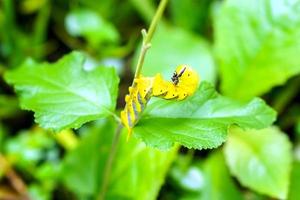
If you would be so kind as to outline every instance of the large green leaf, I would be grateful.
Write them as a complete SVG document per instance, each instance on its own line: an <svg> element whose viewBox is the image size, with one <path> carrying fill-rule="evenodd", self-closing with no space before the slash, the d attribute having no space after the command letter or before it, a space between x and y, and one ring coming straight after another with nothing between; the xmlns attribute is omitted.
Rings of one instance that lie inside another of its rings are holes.
<svg viewBox="0 0 300 200"><path fill-rule="evenodd" d="M257 131L258 130L252 130L244 131L237 127L230 129L230 134L224 150L225 150L226 160L232 174L237 177L241 184L261 193L269 195L273 197L283 199L287 197L291 165L292 158L291 151L291 145L286 135L277 128L273 127Z"/></svg>
<svg viewBox="0 0 300 200"><path fill-rule="evenodd" d="M152 46L147 53L147 54L142 72L143 76L153 76L157 73L161 73L166 80L170 80L173 73L176 67L181 64L187 64L193 67L199 74L201 80L206 80L213 83L216 81L216 69L211 50L209 43L202 38L198 36L188 32L182 29L166 26L160 26L155 34L151 43ZM140 51L137 51L136 59ZM131 65L134 67L136 65Z"/></svg>
<svg viewBox="0 0 300 200"><path fill-rule="evenodd" d="M222 84L222 91L227 95L234 97L245 99L265 93L274 86L282 84L290 77L300 72L300 59L299 55L300 47L300 1L284 0L242 0L228 0L223 3L220 11L215 16L215 44L217 56L219 60Z"/></svg>
<svg viewBox="0 0 300 200"><path fill-rule="evenodd" d="M127 143L126 138L126 134L122 133L121 138L111 172L110 181L106 197L106 199L155 199L166 175L167 171L177 152L177 148L173 148L172 150L163 152L158 150L147 147L135 138L131 138ZM64 184L80 196L85 197L96 197L102 184L104 168L109 154L114 133L115 126L110 122L103 120L92 126L82 128L82 132L86 135L78 147L74 151L70 151L64 160L62 175Z"/></svg>
<svg viewBox="0 0 300 200"><path fill-rule="evenodd" d="M224 97L218 94L212 85L206 82L202 82L198 90L194 95L182 101L175 101L156 99L150 101L138 124L134 127L134 134L141 138L147 144L151 146L166 149L172 146L175 141L189 148L203 149L204 148L214 148L222 144L226 139L228 127L234 123L244 128L264 128L270 125L275 119L275 112L260 99L256 98L247 103L241 103Z"/></svg>
<svg viewBox="0 0 300 200"><path fill-rule="evenodd" d="M35 120L43 127L56 130L60 130L66 128L77 128L86 122L110 115L114 112L117 94L117 88L119 80L113 68L99 67L92 71L87 71L83 69L84 61L84 57L81 53L75 52L64 57L55 63L51 64L47 63L37 63L31 60L27 60L22 66L14 70L7 72L5 76L7 82L13 85L20 97L20 102L23 109L35 111Z"/></svg>

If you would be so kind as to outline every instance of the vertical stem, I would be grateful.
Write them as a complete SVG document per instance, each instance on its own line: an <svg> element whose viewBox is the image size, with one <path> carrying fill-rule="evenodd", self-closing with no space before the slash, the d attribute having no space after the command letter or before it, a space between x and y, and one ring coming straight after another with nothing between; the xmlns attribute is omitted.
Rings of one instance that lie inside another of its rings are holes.
<svg viewBox="0 0 300 200"><path fill-rule="evenodd" d="M145 42L146 44L150 42L152 38L157 26L160 19L165 9L168 2L168 0L161 0L161 1L154 17L150 25L147 36L145 40Z"/></svg>
<svg viewBox="0 0 300 200"><path fill-rule="evenodd" d="M135 78L139 77L141 72L144 61L145 56L147 51L150 47L150 42L152 38L158 23L165 9L168 2L168 0L161 0L154 16L152 20L150 26L148 34L145 29L142 30L143 40L141 51L139 56L134 79ZM104 171L104 176L103 178L101 190L99 194L97 199L100 200L104 200L105 198L106 192L108 187L110 175L111 174L112 166L116 153L117 148L120 138L120 134L122 129L122 125L120 122L119 124L115 134L110 152Z"/></svg>
<svg viewBox="0 0 300 200"><path fill-rule="evenodd" d="M112 144L110 151L110 153L104 170L104 174L102 184L101 190L97 199L100 200L104 200L108 185L109 185L109 180L112 168L112 165L117 151L117 147L120 139L120 135L122 128L122 124L121 126L120 122L116 130Z"/></svg>
<svg viewBox="0 0 300 200"><path fill-rule="evenodd" d="M147 51L150 47L151 46L150 42L156 29L158 23L165 9L168 2L168 0L161 0L157 10L150 25L150 27L147 34L145 29L142 30L143 40L143 41L140 54L138 60L135 74L134 78L135 78L139 77L141 72L145 57Z"/></svg>

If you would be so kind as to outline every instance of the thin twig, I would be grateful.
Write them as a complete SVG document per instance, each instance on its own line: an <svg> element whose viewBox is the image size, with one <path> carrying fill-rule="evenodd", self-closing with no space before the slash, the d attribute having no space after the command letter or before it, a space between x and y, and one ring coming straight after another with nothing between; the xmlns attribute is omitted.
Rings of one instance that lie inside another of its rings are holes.
<svg viewBox="0 0 300 200"><path fill-rule="evenodd" d="M115 133L114 137L110 151L110 153L104 170L104 174L102 184L101 190L97 199L100 200L104 200L108 185L109 185L109 180L112 168L112 166L117 150L118 145L120 138L121 131L123 127L122 127L121 123L119 123Z"/></svg>
<svg viewBox="0 0 300 200"><path fill-rule="evenodd" d="M151 46L151 44L150 42L156 29L158 23L165 9L168 2L168 0L161 0L157 10L153 19L150 25L148 32L144 29L142 30L143 40L143 41L140 54L138 60L136 68L136 70L134 78L138 78L140 76L144 61L145 56L147 51Z"/></svg>
<svg viewBox="0 0 300 200"><path fill-rule="evenodd" d="M150 42L156 29L158 23L165 9L168 2L168 0L161 0L152 21L151 22L148 33L144 28L142 31L143 41L140 54L138 60L135 73L135 77L133 78L137 78L140 76L144 61L147 50L150 48L151 44ZM104 200L109 182L110 174L111 174L112 166L115 156L118 144L119 144L121 129L122 131L122 125L119 121L118 129L117 127L116 131L111 149L109 155L108 159L105 166L104 176L103 178L101 190L99 194L97 199L100 200Z"/></svg>

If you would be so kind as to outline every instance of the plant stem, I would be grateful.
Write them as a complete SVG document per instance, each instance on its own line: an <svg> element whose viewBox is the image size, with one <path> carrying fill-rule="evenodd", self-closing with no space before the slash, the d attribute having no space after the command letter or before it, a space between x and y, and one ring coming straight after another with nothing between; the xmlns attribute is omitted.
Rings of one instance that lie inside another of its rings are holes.
<svg viewBox="0 0 300 200"><path fill-rule="evenodd" d="M151 45L150 42L156 29L158 23L165 9L168 2L168 0L161 0L157 10L153 18L149 28L148 33L147 33L145 29L142 30L143 40L143 41L140 54L138 60L137 64L134 78L138 78L140 76L144 61L147 50L149 49Z"/></svg>
<svg viewBox="0 0 300 200"><path fill-rule="evenodd" d="M119 141L122 128L122 124L120 123L119 123L115 133L114 137L110 151L110 153L104 170L104 174L102 184L101 190L97 199L100 200L104 200L105 198L105 196L109 182L112 166L116 153Z"/></svg>
<svg viewBox="0 0 300 200"><path fill-rule="evenodd" d="M150 47L151 46L150 42L152 38L158 23L168 2L168 0L161 0L154 16L151 22L148 33L147 33L145 29L142 30L143 41L140 54L139 56L134 79L135 78L139 77L141 72L145 57L147 51ZM110 173L111 175L112 166L116 153L117 147L119 143L121 130L122 130L123 125L119 122L118 128L116 130L113 141L110 151L108 159L105 166L103 179L102 184L101 191L100 191L97 199L100 200L104 200L109 183Z"/></svg>

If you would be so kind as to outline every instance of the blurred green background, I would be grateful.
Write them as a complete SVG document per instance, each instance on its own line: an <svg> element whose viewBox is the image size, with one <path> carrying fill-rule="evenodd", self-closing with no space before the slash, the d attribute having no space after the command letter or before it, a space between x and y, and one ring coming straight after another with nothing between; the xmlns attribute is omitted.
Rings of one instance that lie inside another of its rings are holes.
<svg viewBox="0 0 300 200"><path fill-rule="evenodd" d="M252 134L238 130L232 130L225 145L215 150L204 150L198 151L177 146L167 152L147 147L140 140L133 138L127 143L123 132L112 171L106 199L171 199L216 199L300 199L300 106L299 102L300 70L300 0L226 0L170 0L156 31L143 68L143 76L153 76L159 72L168 80L175 66L182 63L191 65L199 72L201 79L211 82L226 96L239 100L246 100L259 95L279 113L275 126ZM77 130L67 130L54 134L41 128L34 122L33 113L21 110L16 96L12 88L7 85L3 79L4 71L18 67L28 57L41 61L53 62L73 50L83 51L88 56L84 66L89 70L100 65L115 67L121 79L117 108L121 109L124 105L123 99L131 82L141 43L141 29L149 26L159 1L150 0L0 0L0 199L35 199L39 200L58 199L96 199L102 184L104 167L107 159L116 125L109 119L99 120L85 125ZM241 138L248 142L241 142Z"/></svg>

